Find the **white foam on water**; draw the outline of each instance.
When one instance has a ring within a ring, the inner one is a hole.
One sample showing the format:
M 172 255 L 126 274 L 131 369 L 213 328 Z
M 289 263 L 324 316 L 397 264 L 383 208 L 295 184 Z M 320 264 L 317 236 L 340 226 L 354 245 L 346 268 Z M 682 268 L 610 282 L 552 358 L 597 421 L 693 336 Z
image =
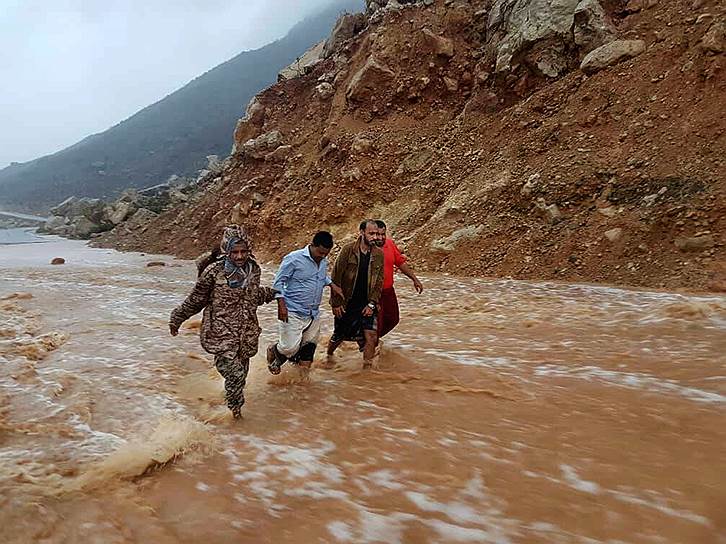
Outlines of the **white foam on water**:
M 477 528 L 463 527 L 445 522 L 440 520 L 433 519 L 424 521 L 425 524 L 435 530 L 445 542 L 471 542 L 501 544 L 510 544 L 512 541 L 503 531 L 495 529 L 487 530 Z
M 712 525 L 710 520 L 700 515 L 688 511 L 675 509 L 668 506 L 662 498 L 658 497 L 652 499 L 648 499 L 630 494 L 620 491 L 610 490 L 609 494 L 621 501 L 626 503 L 639 505 L 656 510 L 671 517 L 679 518 L 708 527 Z
M 395 475 L 393 471 L 389 469 L 382 469 L 368 474 L 365 478 L 370 481 L 370 483 L 380 488 L 391 490 L 399 490 L 404 488 L 405 486 L 395 479 Z
M 683 386 L 673 380 L 662 379 L 643 373 L 629 373 L 604 369 L 594 366 L 582 366 L 568 367 L 560 365 L 548 365 L 536 366 L 535 375 L 544 377 L 548 376 L 584 379 L 588 381 L 599 380 L 609 384 L 630 389 L 637 389 L 660 393 L 673 393 L 688 400 L 696 402 L 714 404 L 726 403 L 726 396 L 717 393 L 696 388 Z
M 596 495 L 600 493 L 601 489 L 597 483 L 580 478 L 576 471 L 572 466 L 565 464 L 561 464 L 560 468 L 564 477 L 566 482 L 573 488 L 587 493 Z
M 353 542 L 353 535 L 350 526 L 346 523 L 342 521 L 334 521 L 327 524 L 327 528 L 330 533 L 337 541 L 342 542 Z
M 464 523 L 477 523 L 481 518 L 479 513 L 469 506 L 459 502 L 445 503 L 441 503 L 434 500 L 424 494 L 419 492 L 408 491 L 403 494 L 421 510 L 427 512 L 435 512 L 442 513 L 455 522 Z

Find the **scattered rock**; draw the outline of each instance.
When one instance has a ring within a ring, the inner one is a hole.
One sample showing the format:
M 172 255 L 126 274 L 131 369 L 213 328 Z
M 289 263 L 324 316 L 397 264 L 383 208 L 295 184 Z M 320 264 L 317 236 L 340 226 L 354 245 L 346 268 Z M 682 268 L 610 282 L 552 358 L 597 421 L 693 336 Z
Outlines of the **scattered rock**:
M 452 40 L 448 38 L 440 36 L 434 33 L 430 29 L 426 28 L 422 31 L 425 41 L 429 47 L 431 47 L 436 55 L 448 59 L 454 56 L 454 45 Z
M 356 167 L 348 170 L 341 170 L 341 174 L 344 179 L 349 182 L 361 180 L 363 177 L 363 173 L 360 168 Z
M 361 135 L 357 135 L 354 139 L 351 145 L 352 150 L 357 153 L 369 153 L 373 148 L 373 142 L 369 139 Z
M 346 97 L 348 101 L 355 102 L 361 102 L 371 98 L 382 89 L 385 89 L 393 78 L 395 77 L 395 73 L 383 62 L 372 56 L 368 59 L 366 63 L 352 78 L 346 92 Z
M 646 45 L 644 41 L 640 40 L 616 40 L 600 47 L 590 52 L 583 60 L 581 64 L 581 69 L 588 74 L 593 74 L 603 69 L 642 54 L 646 49 Z
M 453 251 L 460 242 L 469 239 L 474 239 L 478 237 L 484 229 L 484 225 L 471 225 L 457 230 L 447 237 L 436 240 L 431 243 L 431 248 L 435 250 L 447 252 Z
M 459 84 L 457 80 L 449 77 L 444 76 L 443 80 L 445 85 L 448 91 L 453 93 L 454 92 L 458 91 L 459 87 Z
M 611 206 L 607 206 L 609 207 L 600 208 L 596 211 L 601 214 L 607 217 L 613 217 L 617 215 L 618 211 L 615 207 Z
M 614 243 L 621 239 L 623 235 L 623 228 L 614 228 L 609 230 L 604 233 L 605 237 L 611 242 Z
M 282 145 L 274 151 L 270 153 L 265 156 L 265 161 L 270 162 L 285 162 L 290 156 L 293 150 L 292 146 L 288 145 Z
M 324 83 L 319 84 L 315 89 L 318 96 L 321 100 L 326 100 L 330 98 L 335 94 L 335 90 L 332 84 L 326 82 L 322 82 Z
M 726 22 L 723 20 L 717 20 L 712 23 L 709 29 L 701 40 L 700 45 L 705 51 L 713 53 L 723 53 L 726 49 Z
M 328 58 L 340 50 L 343 44 L 364 29 L 366 25 L 366 16 L 362 13 L 350 14 L 346 13 L 339 17 L 332 31 L 330 36 L 325 42 L 322 53 L 322 58 Z
M 553 225 L 561 221 L 563 217 L 557 205 L 553 203 L 554 204 L 547 205 L 544 198 L 539 198 L 536 204 L 536 207 L 547 221 L 549 224 Z
M 166 265 L 166 263 L 162 261 L 151 261 L 146 264 L 146 267 L 165 267 Z
M 680 237 L 675 239 L 675 244 L 678 249 L 683 252 L 696 252 L 712 248 L 715 244 L 715 238 L 711 235 L 701 235 L 703 236 L 691 237 Z
M 65 259 L 60 257 L 54 257 L 50 262 L 51 265 L 61 265 L 66 263 Z
M 426 167 L 426 166 L 431 160 L 433 156 L 433 152 L 428 149 L 423 149 L 423 150 L 410 154 L 403 160 L 394 174 L 394 177 L 399 177 L 410 174 L 418 173 Z
M 246 141 L 243 145 L 241 151 L 244 156 L 256 159 L 263 159 L 271 152 L 281 146 L 283 141 L 281 133 L 277 130 L 273 130 L 262 135 L 254 139 Z

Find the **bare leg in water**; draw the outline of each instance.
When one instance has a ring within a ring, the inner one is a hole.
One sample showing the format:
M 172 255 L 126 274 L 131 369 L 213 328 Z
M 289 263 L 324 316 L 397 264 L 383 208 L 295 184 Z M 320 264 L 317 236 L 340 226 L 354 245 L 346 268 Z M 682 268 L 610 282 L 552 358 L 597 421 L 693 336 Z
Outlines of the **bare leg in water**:
M 375 356 L 375 350 L 378 343 L 378 336 L 376 331 L 372 330 L 364 330 L 364 335 L 365 343 L 363 352 L 364 360 L 364 368 L 369 368 L 372 366 L 373 360 Z

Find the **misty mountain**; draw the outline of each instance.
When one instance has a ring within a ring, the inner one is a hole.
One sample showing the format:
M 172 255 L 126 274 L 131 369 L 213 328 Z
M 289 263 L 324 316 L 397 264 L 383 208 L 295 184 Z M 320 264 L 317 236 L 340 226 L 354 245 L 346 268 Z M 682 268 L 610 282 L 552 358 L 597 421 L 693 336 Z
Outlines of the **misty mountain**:
M 328 35 L 337 17 L 344 11 L 359 11 L 363 6 L 361 0 L 339 0 L 323 11 L 299 23 L 283 38 L 256 50 L 246 51 L 207 72 L 158 102 L 143 109 L 124 121 L 101 133 L 92 135 L 57 153 L 24 163 L 15 163 L 0 171 L 0 208 L 41 211 L 71 195 L 98 197 L 109 197 L 128 187 L 143 187 L 162 182 L 172 175 L 192 175 L 207 164 L 206 156 L 214 154 L 223 157 L 230 153 L 235 125 L 253 95 L 276 81 L 278 71 L 292 62 L 308 48 Z

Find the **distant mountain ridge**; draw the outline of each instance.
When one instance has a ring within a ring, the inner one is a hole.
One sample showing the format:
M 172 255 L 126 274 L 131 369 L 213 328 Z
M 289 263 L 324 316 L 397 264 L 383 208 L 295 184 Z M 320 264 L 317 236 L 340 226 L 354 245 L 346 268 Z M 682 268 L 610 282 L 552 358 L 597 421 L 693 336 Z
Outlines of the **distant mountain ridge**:
M 226 156 L 231 148 L 236 120 L 244 114 L 245 106 L 256 93 L 275 82 L 278 72 L 297 58 L 308 48 L 328 35 L 338 15 L 344 11 L 358 11 L 364 6 L 360 0 L 339 0 L 317 14 L 299 23 L 283 38 L 258 49 L 244 52 L 201 75 L 183 87 L 102 133 L 91 135 L 59 152 L 24 163 L 15 163 L 0 171 L 0 208 L 34 211 L 42 211 L 69 196 L 109 197 L 128 187 L 142 187 L 162 182 L 172 175 L 192 175 L 207 164 L 206 155 Z

